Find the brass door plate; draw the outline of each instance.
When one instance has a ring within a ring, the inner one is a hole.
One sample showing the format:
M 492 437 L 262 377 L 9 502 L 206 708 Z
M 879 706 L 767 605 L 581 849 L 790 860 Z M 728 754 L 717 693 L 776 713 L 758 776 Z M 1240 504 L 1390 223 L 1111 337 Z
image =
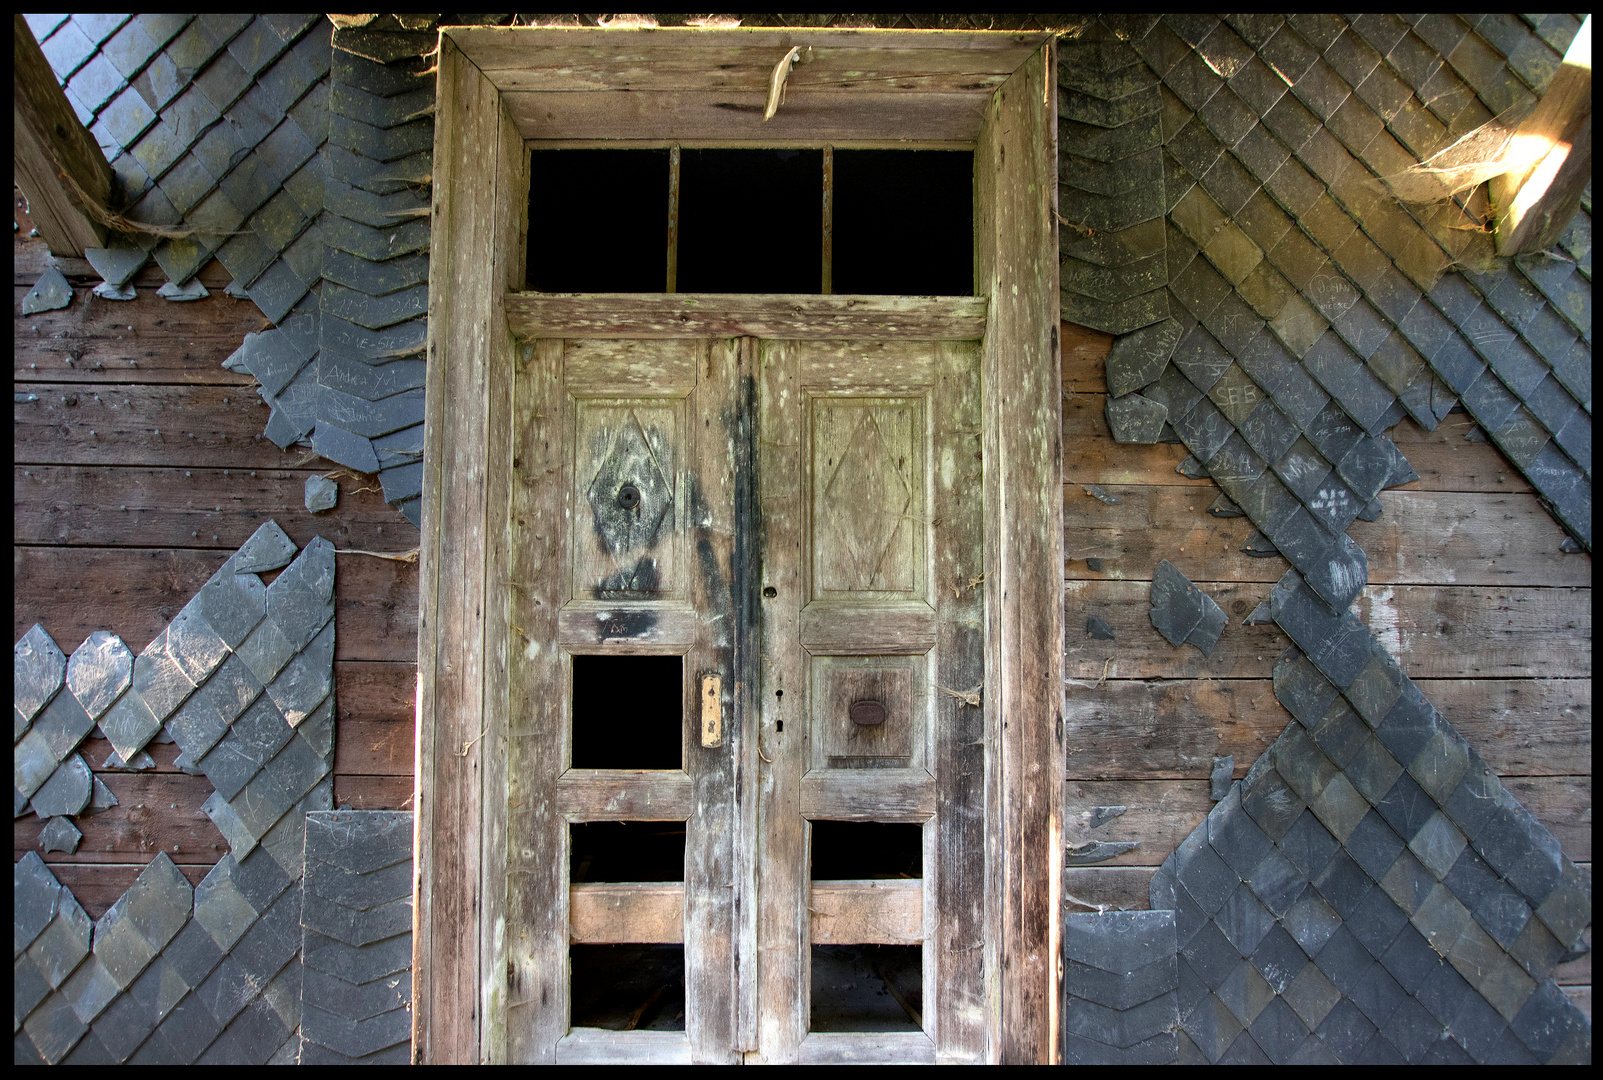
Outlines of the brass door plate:
M 716 747 L 721 745 L 721 676 L 714 674 L 703 675 L 701 682 L 701 746 L 706 747 Z

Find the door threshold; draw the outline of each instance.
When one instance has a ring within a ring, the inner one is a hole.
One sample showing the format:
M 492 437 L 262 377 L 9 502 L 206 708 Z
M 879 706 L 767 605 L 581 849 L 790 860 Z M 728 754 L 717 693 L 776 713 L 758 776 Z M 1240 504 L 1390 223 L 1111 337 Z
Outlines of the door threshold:
M 556 1064 L 691 1064 L 689 1038 L 683 1031 L 617 1031 L 595 1028 L 574 1028 L 556 1043 Z
M 935 1044 L 925 1032 L 906 1032 L 852 1033 L 810 1033 L 801 1043 L 797 1063 L 802 1064 L 936 1064 Z

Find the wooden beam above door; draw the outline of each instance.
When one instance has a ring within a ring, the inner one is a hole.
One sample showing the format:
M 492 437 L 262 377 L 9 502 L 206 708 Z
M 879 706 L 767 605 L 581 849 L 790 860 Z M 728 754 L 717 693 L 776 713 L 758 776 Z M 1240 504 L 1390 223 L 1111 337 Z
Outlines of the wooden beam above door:
M 748 336 L 773 339 L 814 340 L 893 337 L 903 340 L 978 340 L 984 335 L 988 301 L 982 297 L 927 297 L 905 296 L 680 294 L 549 294 L 520 292 L 505 294 L 506 317 L 514 335 L 522 339 L 623 337 L 642 338 L 693 338 Z

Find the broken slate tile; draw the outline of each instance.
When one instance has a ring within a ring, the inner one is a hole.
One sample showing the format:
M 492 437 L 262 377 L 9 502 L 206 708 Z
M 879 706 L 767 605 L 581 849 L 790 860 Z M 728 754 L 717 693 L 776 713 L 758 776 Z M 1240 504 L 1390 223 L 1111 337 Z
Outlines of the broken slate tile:
M 1233 754 L 1221 757 L 1215 757 L 1210 778 L 1210 800 L 1217 802 L 1225 798 L 1233 781 L 1234 763 Z
M 323 476 L 315 475 L 307 478 L 304 498 L 306 509 L 314 514 L 334 509 L 338 499 L 338 485 L 332 480 Z
M 104 631 L 94 631 L 74 652 L 67 664 L 66 673 L 67 686 L 89 717 L 97 720 L 130 684 L 133 664 L 133 654 L 117 635 Z
M 22 307 L 23 315 L 29 315 L 65 308 L 70 304 L 73 294 L 71 285 L 58 269 L 52 266 L 45 270 L 33 287 L 24 297 Z
M 32 797 L 32 809 L 42 818 L 76 815 L 88 804 L 92 791 L 92 776 L 88 767 L 79 755 L 74 754 L 66 759 L 54 772 L 50 778 Z
M 1155 570 L 1150 592 L 1152 605 L 1149 615 L 1153 624 L 1173 646 L 1180 646 L 1201 622 L 1205 610 L 1204 595 L 1167 560 L 1162 560 Z
M 1099 640 L 1114 640 L 1116 636 L 1111 627 L 1102 619 L 1093 615 L 1086 618 L 1086 633 L 1088 638 Z
M 75 853 L 82 839 L 82 834 L 68 818 L 59 816 L 49 819 L 39 837 L 41 850 L 47 853 L 57 851 L 69 854 Z
M 1113 397 L 1120 397 L 1149 385 L 1160 376 L 1180 336 L 1181 326 L 1171 318 L 1119 337 L 1110 350 L 1105 362 L 1109 392 Z
M 298 549 L 275 521 L 268 521 L 251 536 L 231 560 L 236 574 L 261 573 L 286 566 L 294 559 Z

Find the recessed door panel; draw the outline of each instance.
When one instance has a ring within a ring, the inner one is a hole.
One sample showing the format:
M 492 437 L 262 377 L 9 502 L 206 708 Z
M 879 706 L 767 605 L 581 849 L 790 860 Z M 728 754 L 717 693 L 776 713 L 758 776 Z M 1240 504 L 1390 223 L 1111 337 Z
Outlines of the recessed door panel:
M 574 497 L 572 598 L 577 599 L 669 599 L 680 595 L 678 553 L 681 516 L 677 494 L 684 427 L 680 402 L 582 398 L 574 401 Z
M 927 532 L 925 461 L 924 401 L 917 397 L 809 395 L 809 450 L 811 598 L 817 600 L 910 599 L 922 596 Z

